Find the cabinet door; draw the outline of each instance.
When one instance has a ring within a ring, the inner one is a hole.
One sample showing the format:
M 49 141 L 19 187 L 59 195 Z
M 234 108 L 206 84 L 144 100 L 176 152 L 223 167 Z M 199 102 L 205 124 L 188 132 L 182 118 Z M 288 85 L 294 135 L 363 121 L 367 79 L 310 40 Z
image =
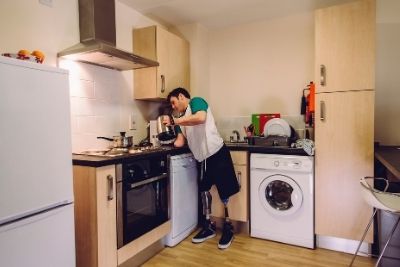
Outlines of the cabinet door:
M 106 267 L 117 266 L 116 220 L 115 178 L 115 170 L 114 165 L 98 168 L 79 166 L 74 166 L 73 170 L 74 182 L 74 196 L 75 228 L 76 250 L 76 267 L 93 267 L 102 266 Z
M 117 266 L 117 243 L 116 220 L 116 190 L 115 169 L 114 164 L 110 166 L 96 168 L 96 180 L 97 202 L 97 224 L 98 246 L 98 267 L 106 267 Z
M 359 240 L 372 213 L 372 208 L 364 202 L 361 192 L 359 181 L 361 177 L 373 175 L 373 130 L 374 110 L 374 91 L 353 91 L 349 92 L 321 93 L 316 95 L 315 144 L 316 149 L 315 160 L 315 207 L 316 233 L 320 235 L 337 237 L 346 239 Z M 372 229 L 366 239 L 367 242 L 372 242 Z
M 238 181 L 241 186 L 240 191 L 229 199 L 228 207 L 229 215 L 230 219 L 237 221 L 248 222 L 248 174 L 247 165 L 234 165 L 234 167 Z M 225 218 L 224 211 L 224 207 L 219 197 L 218 192 L 215 186 L 213 186 L 210 191 L 213 199 L 212 204 L 212 216 L 221 218 Z M 247 152 L 237 152 L 243 154 L 247 156 Z
M 143 99 L 166 98 L 168 93 L 166 89 L 166 79 L 168 75 L 167 73 L 169 68 L 169 52 L 170 48 L 168 44 L 169 32 L 157 26 L 148 26 L 150 27 L 141 28 L 133 30 L 133 52 L 138 55 L 159 62 L 159 66 L 155 67 L 138 69 L 134 70 L 134 91 L 135 99 Z
M 189 45 L 187 41 L 175 35 L 171 34 L 169 41 L 169 47 L 170 47 L 168 60 L 169 64 L 168 74 L 166 82 L 167 91 L 169 92 L 178 87 L 182 87 L 190 91 L 189 84 Z
M 159 62 L 159 66 L 150 68 L 138 69 L 134 71 L 134 85 L 135 99 L 165 99 L 170 91 L 178 87 L 183 87 L 189 90 L 189 45 L 187 41 L 158 26 L 152 26 L 133 30 L 133 50 L 135 54 L 155 60 Z
M 375 77 L 374 73 L 375 63 L 375 0 L 364 0 L 317 10 L 315 14 L 315 41 L 316 59 L 315 74 L 316 88 L 317 92 L 325 92 L 354 90 L 373 89 L 375 86 Z M 325 76 L 325 85 L 321 85 L 321 66 L 324 66 Z

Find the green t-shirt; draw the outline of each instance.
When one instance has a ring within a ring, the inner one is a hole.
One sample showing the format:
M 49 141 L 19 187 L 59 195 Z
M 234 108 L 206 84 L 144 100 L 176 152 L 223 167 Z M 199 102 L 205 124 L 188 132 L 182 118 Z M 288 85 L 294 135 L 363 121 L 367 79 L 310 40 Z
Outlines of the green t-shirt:
M 199 111 L 206 111 L 207 113 L 208 105 L 208 104 L 203 98 L 199 97 L 194 97 L 190 100 L 189 104 L 193 115 L 194 114 Z M 178 125 L 175 126 L 175 131 L 177 134 L 182 132 L 182 131 Z

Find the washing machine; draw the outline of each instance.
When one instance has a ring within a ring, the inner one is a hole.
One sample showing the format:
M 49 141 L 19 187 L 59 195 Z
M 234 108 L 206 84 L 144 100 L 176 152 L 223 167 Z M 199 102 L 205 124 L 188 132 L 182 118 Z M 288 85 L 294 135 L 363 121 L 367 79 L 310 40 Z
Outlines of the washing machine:
M 309 156 L 264 154 L 252 153 L 250 159 L 250 236 L 310 248 L 315 248 L 314 219 L 314 158 Z

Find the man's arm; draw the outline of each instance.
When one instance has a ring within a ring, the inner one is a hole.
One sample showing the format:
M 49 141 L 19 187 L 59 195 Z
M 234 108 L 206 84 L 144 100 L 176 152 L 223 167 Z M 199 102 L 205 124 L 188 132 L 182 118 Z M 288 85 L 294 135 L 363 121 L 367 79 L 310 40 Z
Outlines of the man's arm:
M 207 112 L 202 110 L 200 110 L 195 113 L 190 115 L 181 117 L 179 118 L 175 118 L 174 121 L 176 125 L 188 126 L 192 126 L 202 124 L 206 121 Z
M 177 136 L 176 140 L 174 142 L 174 146 L 176 147 L 180 147 L 184 146 L 186 141 L 184 135 L 182 133 L 178 133 Z

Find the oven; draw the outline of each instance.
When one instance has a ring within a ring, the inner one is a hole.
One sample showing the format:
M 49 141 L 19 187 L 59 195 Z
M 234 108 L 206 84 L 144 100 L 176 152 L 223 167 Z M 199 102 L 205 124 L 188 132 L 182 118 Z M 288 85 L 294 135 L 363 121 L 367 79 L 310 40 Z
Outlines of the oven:
M 134 159 L 117 165 L 117 245 L 118 249 L 162 224 L 168 220 L 168 198 L 167 194 L 168 180 L 168 172 L 167 155 L 161 155 L 161 153 L 155 153 L 144 156 L 139 159 Z

